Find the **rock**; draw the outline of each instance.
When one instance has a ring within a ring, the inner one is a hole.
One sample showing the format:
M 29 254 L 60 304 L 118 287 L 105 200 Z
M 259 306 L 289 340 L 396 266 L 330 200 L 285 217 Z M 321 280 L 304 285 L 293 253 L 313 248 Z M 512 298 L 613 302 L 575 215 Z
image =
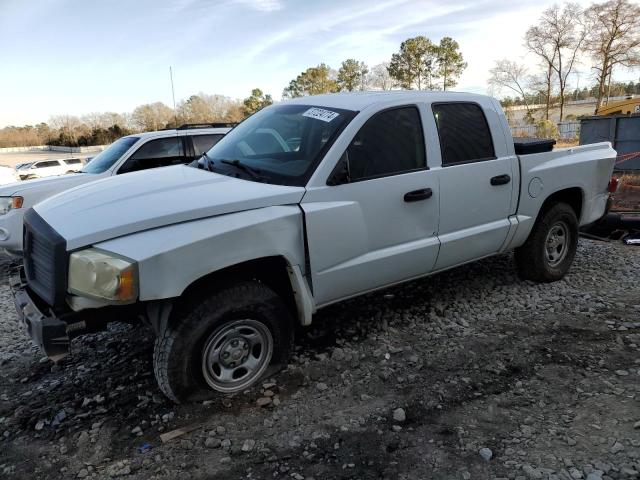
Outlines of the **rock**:
M 227 448 L 231 447 L 231 443 L 232 443 L 230 439 L 223 439 L 221 442 L 222 449 L 223 448 Z
M 625 376 L 629 375 L 629 372 L 625 370 L 616 370 L 615 373 L 616 375 L 621 376 Z
M 88 470 L 84 468 L 80 470 L 77 475 L 77 478 L 86 478 L 89 474 Z
M 131 434 L 139 436 L 142 435 L 142 430 L 140 426 L 136 426 L 131 430 Z
M 252 451 L 256 443 L 256 441 L 252 439 L 248 439 L 244 441 L 242 446 L 241 449 L 243 452 L 247 452 Z
M 324 383 L 319 382 L 319 383 L 316 384 L 316 389 L 319 391 L 324 391 L 328 389 L 328 386 Z
M 625 448 L 623 444 L 617 441 L 616 441 L 612 447 L 611 446 L 610 451 L 612 454 L 616 454 L 624 450 Z
M 220 448 L 222 443 L 220 439 L 211 437 L 208 437 L 205 441 L 205 447 L 214 449 L 216 448 Z
M 638 421 L 634 423 L 633 428 L 636 429 L 640 429 L 640 421 Z
M 343 361 L 345 358 L 345 354 L 343 349 L 339 348 L 335 348 L 333 351 L 331 356 L 332 360 L 337 361 Z
M 598 472 L 592 472 L 587 475 L 586 480 L 602 480 L 602 474 Z
M 491 449 L 484 447 L 479 450 L 479 454 L 484 460 L 488 462 L 492 459 L 493 453 Z
M 570 437 L 568 437 L 567 440 L 567 444 L 570 446 L 575 446 L 577 444 L 576 440 Z
M 265 407 L 271 404 L 272 403 L 272 399 L 269 397 L 260 397 L 256 402 L 257 406 L 260 407 Z
M 636 478 L 638 477 L 640 473 L 635 469 L 630 467 L 623 467 L 621 470 L 622 475 L 627 478 Z
M 574 467 L 569 470 L 570 477 L 576 480 L 578 480 L 583 478 L 583 475 L 581 471 Z
M 88 444 L 90 440 L 90 438 L 88 432 L 84 431 L 82 431 L 79 436 L 77 440 L 76 447 L 77 445 L 78 450 L 83 450 Z
M 522 468 L 523 471 L 529 479 L 537 480 L 542 479 L 543 475 L 542 474 L 539 470 L 535 468 L 530 465 L 524 465 Z
M 398 408 L 393 411 L 393 420 L 397 422 L 404 422 L 406 419 L 406 414 L 404 409 L 402 408 Z

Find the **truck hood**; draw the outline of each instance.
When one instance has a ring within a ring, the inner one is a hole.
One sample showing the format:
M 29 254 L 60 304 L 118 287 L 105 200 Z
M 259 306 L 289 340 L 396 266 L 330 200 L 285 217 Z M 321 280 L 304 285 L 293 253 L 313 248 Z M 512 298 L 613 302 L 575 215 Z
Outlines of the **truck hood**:
M 100 177 L 90 174 L 66 174 L 68 175 L 53 176 L 30 180 L 21 181 L 0 187 L 0 196 L 24 195 L 34 193 L 40 198 L 49 194 L 59 192 L 75 186 L 95 180 Z
M 39 215 L 66 239 L 69 250 L 137 232 L 182 222 L 240 211 L 279 205 L 299 203 L 305 192 L 305 188 L 273 185 L 239 179 L 181 165 L 111 177 L 74 188 L 52 197 L 34 207 Z

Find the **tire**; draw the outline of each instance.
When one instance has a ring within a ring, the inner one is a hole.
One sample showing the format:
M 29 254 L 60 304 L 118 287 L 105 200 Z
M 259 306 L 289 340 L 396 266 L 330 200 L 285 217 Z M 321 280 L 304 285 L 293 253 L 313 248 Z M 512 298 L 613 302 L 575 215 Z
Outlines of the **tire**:
M 167 329 L 156 338 L 153 357 L 154 371 L 159 387 L 168 398 L 177 403 L 207 399 L 218 393 L 234 393 L 246 390 L 266 376 L 286 366 L 293 346 L 293 318 L 281 298 L 272 290 L 258 281 L 247 281 L 217 291 L 205 297 L 194 297 L 190 307 L 180 310 Z
M 524 245 L 515 249 L 515 261 L 519 276 L 523 279 L 544 283 L 548 283 L 560 280 L 567 274 L 574 259 L 577 248 L 578 238 L 578 223 L 575 212 L 567 203 L 557 203 L 544 210 L 538 217 L 530 234 Z

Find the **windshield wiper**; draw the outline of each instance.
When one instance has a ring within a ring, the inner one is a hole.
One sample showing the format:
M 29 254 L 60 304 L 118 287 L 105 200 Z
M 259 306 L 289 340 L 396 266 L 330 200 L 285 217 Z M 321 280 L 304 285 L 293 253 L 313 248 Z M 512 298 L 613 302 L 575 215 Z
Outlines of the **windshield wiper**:
M 259 181 L 264 178 L 260 175 L 261 170 L 253 168 L 243 163 L 239 159 L 230 160 L 224 159 L 219 162 L 229 165 L 233 166 L 240 170 L 244 171 L 247 174 L 254 179 Z

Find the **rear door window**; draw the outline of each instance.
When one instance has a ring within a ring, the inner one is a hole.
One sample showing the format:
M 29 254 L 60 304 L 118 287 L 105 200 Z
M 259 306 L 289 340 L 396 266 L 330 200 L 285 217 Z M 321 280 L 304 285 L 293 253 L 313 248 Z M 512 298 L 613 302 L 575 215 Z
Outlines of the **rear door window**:
M 199 157 L 213 147 L 223 136 L 222 134 L 205 134 L 203 135 L 194 135 L 191 137 L 193 142 L 194 154 L 197 159 Z
M 442 166 L 446 166 L 479 161 L 496 159 L 490 129 L 483 111 L 480 106 L 474 103 L 460 102 L 454 103 L 441 103 L 433 104 L 432 108 L 436 122 L 440 143 L 442 159 Z
M 167 166 L 182 164 L 186 161 L 183 149 L 182 139 L 178 137 L 168 137 L 159 139 L 151 140 L 141 146 L 124 164 L 120 169 L 118 173 L 124 173 Z

